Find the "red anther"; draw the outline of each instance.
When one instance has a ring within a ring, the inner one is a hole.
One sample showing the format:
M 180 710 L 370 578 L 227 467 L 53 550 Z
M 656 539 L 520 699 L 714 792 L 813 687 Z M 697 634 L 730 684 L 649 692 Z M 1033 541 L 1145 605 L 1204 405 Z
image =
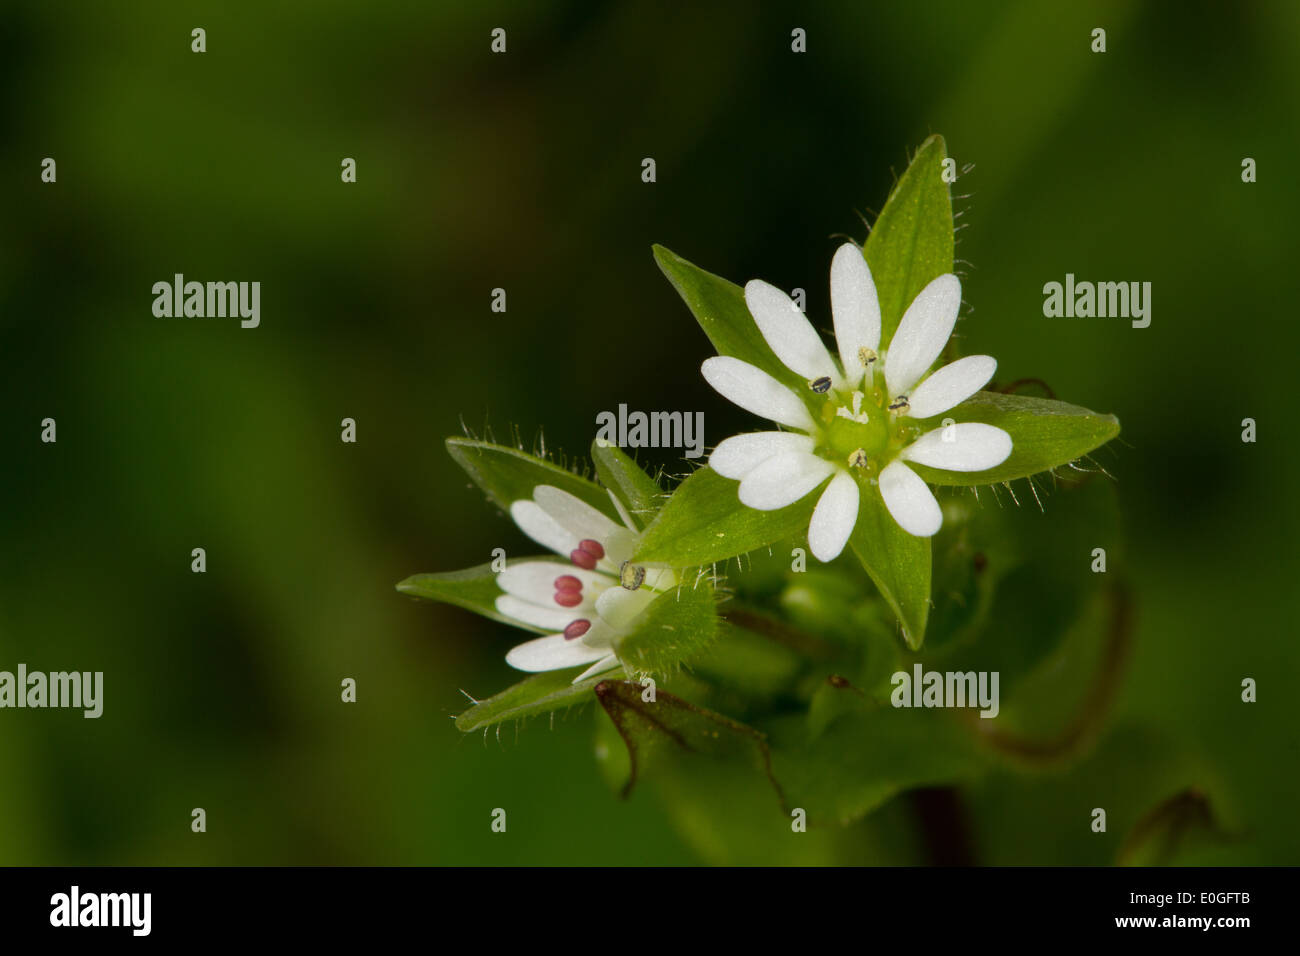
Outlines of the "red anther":
M 555 593 L 554 598 L 555 603 L 563 607 L 574 607 L 582 603 L 582 596 L 580 592 L 568 590 L 562 590 Z
M 557 591 L 581 591 L 582 587 L 582 583 L 580 579 L 572 575 L 563 575 L 556 578 L 554 582 L 554 586 Z
M 591 622 L 586 619 L 576 619 L 566 626 L 563 632 L 564 636 L 567 640 L 573 640 L 581 637 L 587 633 L 591 626 Z
M 602 545 L 598 541 L 591 539 L 584 539 L 578 544 L 579 549 L 584 551 L 594 556 L 598 560 L 605 557 L 605 551 Z
M 570 559 L 575 566 L 588 570 L 594 570 L 598 559 L 591 553 L 580 548 L 572 551 L 570 555 Z

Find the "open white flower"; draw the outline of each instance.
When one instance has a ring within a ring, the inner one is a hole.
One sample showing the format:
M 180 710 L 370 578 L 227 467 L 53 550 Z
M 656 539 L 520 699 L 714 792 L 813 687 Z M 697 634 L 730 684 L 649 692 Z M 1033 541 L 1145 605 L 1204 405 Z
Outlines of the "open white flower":
M 908 307 L 886 351 L 881 348 L 881 314 L 873 278 L 861 250 L 850 242 L 838 248 L 831 266 L 832 312 L 840 362 L 835 362 L 818 334 L 788 295 L 763 281 L 750 281 L 744 299 L 761 333 L 779 360 L 808 383 L 809 393 L 802 397 L 757 367 L 727 355 L 705 360 L 701 370 L 711 386 L 738 406 L 793 430 L 738 434 L 718 444 L 709 465 L 722 476 L 740 480 L 739 501 L 758 510 L 776 510 L 798 501 L 829 480 L 816 505 L 809 528 L 809 547 L 819 560 L 830 561 L 841 553 L 857 522 L 860 488 L 877 489 L 892 516 L 903 529 L 914 536 L 932 536 L 942 525 L 941 507 L 923 479 L 906 464 L 910 462 L 948 471 L 973 472 L 997 466 L 1009 456 L 1013 442 L 1005 430 L 979 423 L 952 424 L 921 433 L 916 421 L 939 415 L 971 397 L 993 377 L 997 361 L 986 355 L 964 357 L 927 375 L 953 332 L 961 299 L 960 281 L 949 273 L 930 282 Z
M 555 632 L 516 646 L 506 656 L 507 663 L 522 671 L 539 672 L 591 664 L 574 679 L 574 683 L 618 666 L 616 650 L 620 638 L 630 632 L 641 613 L 660 593 L 677 585 L 675 574 L 669 570 L 644 568 L 629 563 L 639 538 L 628 515 L 611 492 L 611 499 L 627 527 L 622 527 L 576 496 L 550 485 L 536 486 L 532 499 L 513 502 L 510 516 L 529 538 L 570 560 L 570 566 L 543 559 L 526 560 L 507 566 L 496 578 L 504 593 L 495 600 L 497 612 L 519 624 Z

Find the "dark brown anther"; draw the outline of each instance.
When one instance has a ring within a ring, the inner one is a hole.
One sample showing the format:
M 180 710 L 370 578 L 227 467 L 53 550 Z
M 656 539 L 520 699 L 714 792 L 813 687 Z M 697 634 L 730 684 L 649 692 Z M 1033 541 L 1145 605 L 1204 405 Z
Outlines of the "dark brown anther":
M 645 567 L 632 565 L 630 561 L 625 561 L 620 570 L 620 583 L 623 588 L 630 591 L 634 591 L 640 588 L 644 582 L 646 574 Z

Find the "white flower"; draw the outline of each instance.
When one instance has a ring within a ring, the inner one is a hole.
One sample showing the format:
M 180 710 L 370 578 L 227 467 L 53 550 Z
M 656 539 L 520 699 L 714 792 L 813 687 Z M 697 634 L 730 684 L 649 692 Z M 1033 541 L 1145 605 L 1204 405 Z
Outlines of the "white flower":
M 622 527 L 586 502 L 554 486 L 536 486 L 532 499 L 513 502 L 509 513 L 521 530 L 533 540 L 570 560 L 570 567 L 551 560 L 535 559 L 508 565 L 496 578 L 504 593 L 495 600 L 496 611 L 516 623 L 555 632 L 514 647 L 505 657 L 508 664 L 523 671 L 538 672 L 591 664 L 573 683 L 618 666 L 617 645 L 654 598 L 677 583 L 670 570 L 641 568 L 628 563 L 639 539 L 628 515 L 611 492 L 611 499 L 627 527 Z
M 739 501 L 757 510 L 775 510 L 796 502 L 830 479 L 816 505 L 809 528 L 809 547 L 819 560 L 830 561 L 841 553 L 857 522 L 860 488 L 877 489 L 894 520 L 912 536 L 931 536 L 941 527 L 942 514 L 935 496 L 908 462 L 951 471 L 972 472 L 994 467 L 1010 455 L 1013 440 L 1004 430 L 981 423 L 950 424 L 921 434 L 916 421 L 943 413 L 969 398 L 991 379 L 997 363 L 990 355 L 968 356 L 926 375 L 942 351 L 954 327 L 961 299 L 960 280 L 948 273 L 929 283 L 908 307 L 886 351 L 881 350 L 881 315 L 874 282 L 862 252 L 850 242 L 837 249 L 831 268 L 832 311 L 839 356 L 838 365 L 813 327 L 786 294 L 761 280 L 746 284 L 745 301 L 764 339 L 783 364 L 808 381 L 809 395 L 800 396 L 765 372 L 732 356 L 706 359 L 701 370 L 710 385 L 736 405 L 793 430 L 736 435 L 719 443 L 708 463 L 722 476 L 740 480 Z M 818 414 L 810 413 L 805 397 L 811 400 Z

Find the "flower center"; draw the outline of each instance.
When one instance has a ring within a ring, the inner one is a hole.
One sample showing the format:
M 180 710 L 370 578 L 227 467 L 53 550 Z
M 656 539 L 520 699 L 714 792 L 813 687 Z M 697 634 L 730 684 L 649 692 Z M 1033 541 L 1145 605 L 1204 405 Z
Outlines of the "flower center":
M 852 463 L 860 467 L 865 461 L 879 458 L 888 445 L 891 434 L 891 414 L 874 400 L 858 390 L 847 396 L 838 396 L 824 407 L 822 411 L 824 450 L 828 458 L 842 466 Z
M 857 476 L 874 480 L 882 467 L 919 436 L 919 430 L 906 415 L 908 407 L 907 395 L 889 396 L 880 386 L 867 391 L 829 392 L 819 414 L 822 427 L 816 452 L 840 467 L 846 467 Z

